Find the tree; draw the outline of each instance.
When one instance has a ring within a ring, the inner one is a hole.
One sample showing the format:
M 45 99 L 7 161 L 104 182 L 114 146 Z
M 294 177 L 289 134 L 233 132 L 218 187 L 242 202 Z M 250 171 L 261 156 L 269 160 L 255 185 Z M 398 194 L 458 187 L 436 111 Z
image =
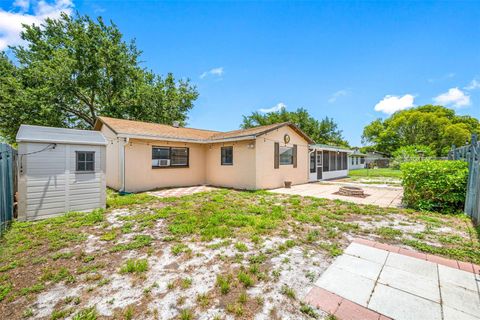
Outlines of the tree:
M 13 141 L 17 130 L 21 123 L 63 127 L 92 128 L 98 115 L 170 124 L 174 121 L 179 121 L 181 125 L 185 124 L 187 113 L 193 106 L 193 102 L 198 96 L 196 89 L 188 80 L 176 81 L 172 73 L 162 77 L 140 66 L 140 52 L 133 41 L 128 43 L 123 40 L 121 32 L 114 23 L 106 24 L 101 17 L 94 20 L 87 16 L 76 15 L 71 17 L 63 13 L 58 19 L 48 19 L 41 25 L 25 25 L 20 37 L 28 44 L 11 48 L 16 61 L 10 61 L 4 52 L 0 53 L 0 134 L 4 135 L 9 141 Z
M 480 123 L 478 119 L 468 116 L 460 116 L 456 115 L 454 110 L 446 108 L 442 106 L 426 105 L 397 112 L 385 120 L 379 119 L 372 122 L 363 129 L 362 142 L 369 145 L 369 149 L 374 149 L 384 152 L 391 153 L 404 146 L 415 145 L 421 145 L 426 146 L 433 150 L 437 156 L 445 156 L 453 144 L 458 145 L 462 145 L 469 141 L 471 134 L 480 132 Z
M 293 112 L 287 111 L 284 107 L 282 109 L 276 112 L 270 112 L 265 114 L 257 112 L 254 112 L 250 115 L 243 117 L 242 129 L 282 122 L 290 122 L 296 124 L 303 131 L 313 139 L 316 143 L 331 144 L 342 146 L 348 146 L 348 142 L 342 138 L 342 131 L 338 129 L 338 126 L 333 119 L 326 117 L 320 121 L 317 120 L 310 115 L 307 110 L 300 108 Z

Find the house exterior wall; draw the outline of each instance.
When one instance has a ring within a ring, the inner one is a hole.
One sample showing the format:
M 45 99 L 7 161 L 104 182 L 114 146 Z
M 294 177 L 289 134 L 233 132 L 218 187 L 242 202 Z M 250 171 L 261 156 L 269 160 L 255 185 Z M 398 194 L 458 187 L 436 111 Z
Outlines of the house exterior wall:
M 238 141 L 227 143 L 221 143 L 206 145 L 206 184 L 214 186 L 220 186 L 241 189 L 255 189 L 256 183 L 255 140 L 249 140 L 245 141 Z M 221 165 L 221 146 L 233 146 L 233 165 Z M 254 147 L 249 147 L 250 144 Z
M 130 192 L 138 192 L 168 187 L 176 187 L 200 185 L 205 184 L 206 178 L 205 170 L 206 146 L 201 144 L 177 142 L 170 142 L 158 140 L 150 140 L 130 139 L 125 148 L 125 191 Z M 152 168 L 152 150 L 153 146 L 182 147 L 189 147 L 189 167 L 175 168 L 170 167 L 162 168 Z
M 308 182 L 309 170 L 309 162 L 308 143 L 304 138 L 299 135 L 289 126 L 285 126 L 257 137 L 255 149 L 256 157 L 255 161 L 256 165 L 256 189 L 268 189 L 282 187 L 285 181 L 292 181 L 292 184 L 302 184 Z M 281 146 L 285 146 L 284 139 L 285 134 L 289 135 L 291 139 L 287 146 L 292 147 L 295 143 L 297 146 L 297 168 L 293 168 L 293 165 L 279 165 L 278 169 L 274 169 L 274 143 L 279 142 Z
M 348 170 L 336 170 L 334 171 L 322 172 L 322 180 L 328 180 L 340 178 L 349 176 L 348 175 Z
M 73 211 L 87 211 L 99 208 L 105 208 L 106 200 L 106 184 L 105 175 L 106 159 L 105 146 L 76 145 L 68 144 L 57 144 L 55 149 L 49 149 L 45 151 L 31 154 L 30 153 L 41 150 L 50 145 L 49 143 L 37 143 L 19 142 L 19 173 L 18 185 L 19 197 L 18 217 L 21 221 L 42 219 Z M 95 151 L 95 171 L 91 173 L 76 173 L 76 151 Z
M 365 160 L 365 158 L 362 159 L 364 159 L 364 163 L 361 163 L 361 161 L 362 157 L 361 157 L 353 155 L 351 156 L 350 156 L 348 160 L 349 162 L 349 170 L 363 169 L 366 165 Z M 358 165 L 357 162 L 357 157 L 358 159 Z
M 121 188 L 122 181 L 121 180 L 120 165 L 119 161 L 120 159 L 119 152 L 122 152 L 123 142 L 120 142 L 115 133 L 110 129 L 106 126 L 102 126 L 101 131 L 102 133 L 108 141 L 106 148 L 106 182 L 108 187 L 118 190 Z

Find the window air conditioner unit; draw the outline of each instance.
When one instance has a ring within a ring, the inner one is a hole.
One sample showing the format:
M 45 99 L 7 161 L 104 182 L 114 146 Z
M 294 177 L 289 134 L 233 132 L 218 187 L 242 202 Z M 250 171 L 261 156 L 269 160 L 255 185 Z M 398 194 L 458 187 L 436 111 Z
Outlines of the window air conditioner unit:
M 159 159 L 158 162 L 158 166 L 169 166 L 170 164 L 170 160 L 168 159 Z

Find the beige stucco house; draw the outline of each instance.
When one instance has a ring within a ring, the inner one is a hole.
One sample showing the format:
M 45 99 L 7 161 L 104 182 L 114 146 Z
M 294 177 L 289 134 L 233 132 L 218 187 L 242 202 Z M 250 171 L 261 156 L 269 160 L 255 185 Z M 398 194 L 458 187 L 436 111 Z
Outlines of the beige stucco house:
M 269 189 L 283 186 L 285 181 L 290 181 L 295 185 L 309 182 L 309 145 L 314 142 L 297 127 L 290 123 L 281 123 L 242 130 L 221 132 L 104 117 L 99 117 L 95 125 L 95 130 L 101 131 L 108 141 L 106 174 L 107 186 L 117 190 L 128 192 L 137 192 L 168 187 L 207 185 L 246 189 Z

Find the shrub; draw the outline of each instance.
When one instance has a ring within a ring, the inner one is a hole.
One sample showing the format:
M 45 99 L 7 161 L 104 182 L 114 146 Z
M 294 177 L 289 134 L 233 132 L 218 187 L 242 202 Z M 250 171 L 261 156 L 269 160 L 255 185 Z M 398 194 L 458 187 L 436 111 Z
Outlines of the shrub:
M 403 200 L 406 206 L 416 209 L 449 213 L 457 212 L 463 208 L 465 198 L 468 173 L 468 166 L 466 162 L 462 161 L 446 161 L 426 160 L 428 161 L 406 163 L 402 165 L 403 178 L 402 183 L 404 187 L 404 195 Z
M 419 161 L 423 159 L 427 159 L 435 157 L 435 153 L 429 146 L 421 145 L 410 145 L 401 147 L 392 153 L 393 159 L 390 163 L 390 168 L 395 169 L 400 169 L 401 164 L 406 162 Z

